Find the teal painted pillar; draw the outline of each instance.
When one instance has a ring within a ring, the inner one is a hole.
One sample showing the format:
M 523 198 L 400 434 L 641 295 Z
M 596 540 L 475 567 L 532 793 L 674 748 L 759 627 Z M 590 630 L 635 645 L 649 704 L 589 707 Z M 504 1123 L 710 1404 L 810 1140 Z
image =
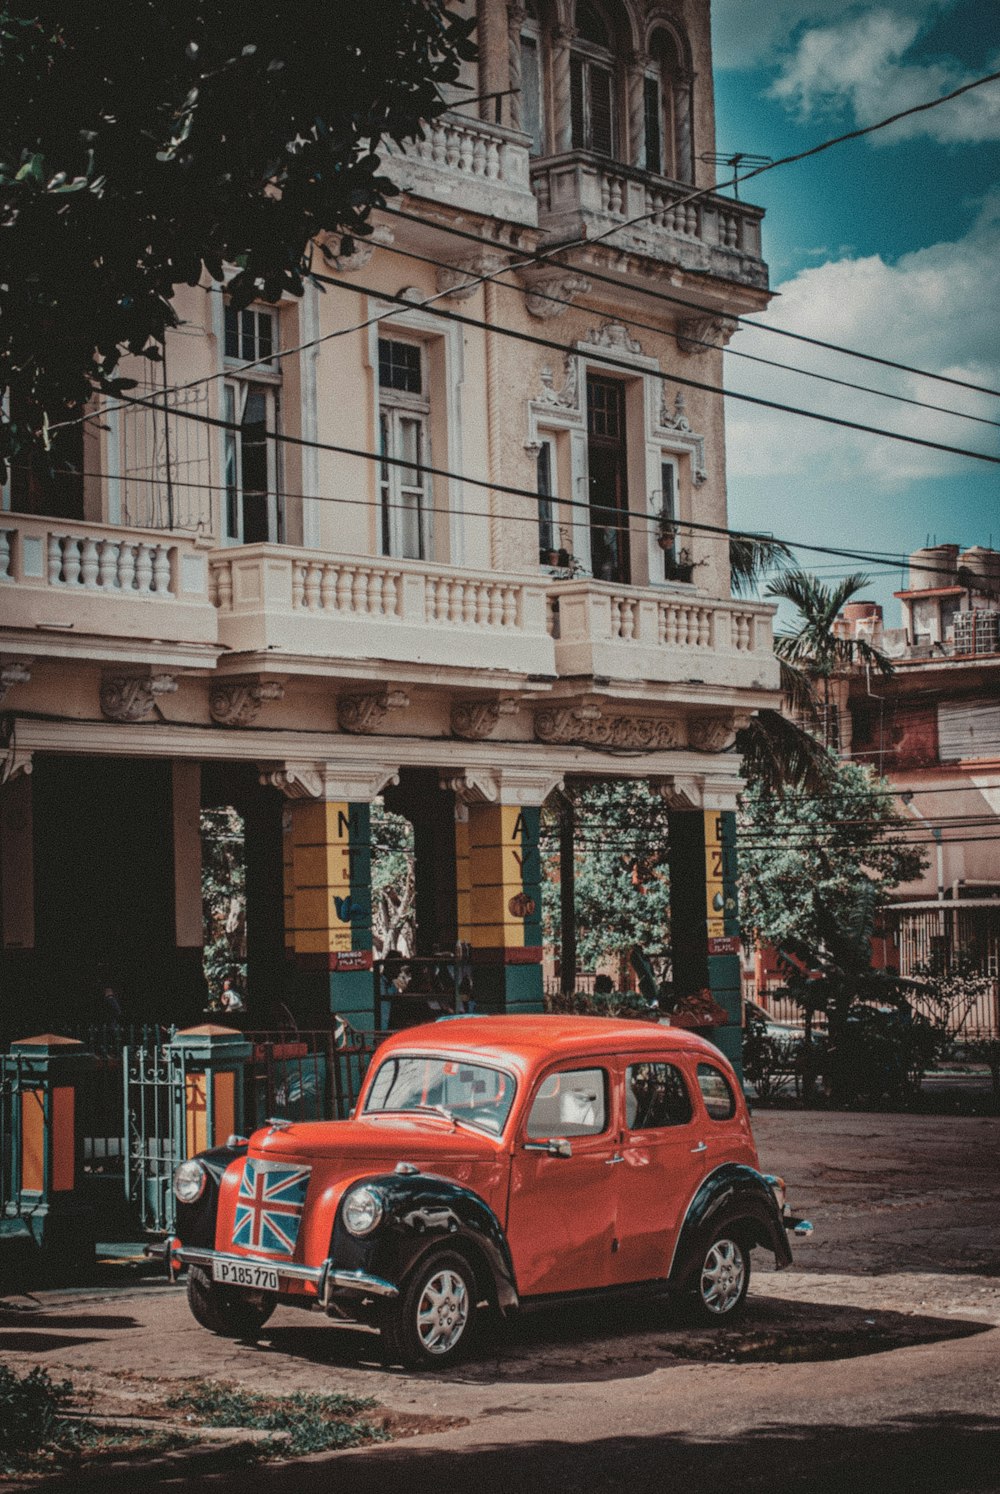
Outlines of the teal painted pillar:
M 180 1113 L 175 1115 L 174 1136 L 184 1137 L 184 1155 L 189 1158 L 205 1150 L 224 1144 L 231 1134 L 244 1134 L 246 1069 L 253 1052 L 252 1044 L 238 1031 L 214 1024 L 204 1024 L 177 1032 L 167 1045 L 176 1065 L 179 1082 L 174 1088 L 174 1103 Z
M 10 1094 L 9 1156 L 2 1161 L 10 1169 L 11 1189 L 5 1210 L 7 1218 L 21 1218 L 28 1224 L 37 1243 L 49 1255 L 76 1260 L 93 1260 L 96 1222 L 92 1206 L 82 1197 L 84 1089 L 97 1062 L 79 1041 L 50 1034 L 15 1041 L 3 1059 L 3 1072 Z
M 682 1000 L 706 992 L 714 1006 L 725 1014 L 725 1023 L 698 1029 L 720 1048 L 733 1065 L 742 1083 L 742 1018 L 735 812 L 727 810 L 680 811 L 669 814 L 669 852 L 672 956 L 674 988 Z

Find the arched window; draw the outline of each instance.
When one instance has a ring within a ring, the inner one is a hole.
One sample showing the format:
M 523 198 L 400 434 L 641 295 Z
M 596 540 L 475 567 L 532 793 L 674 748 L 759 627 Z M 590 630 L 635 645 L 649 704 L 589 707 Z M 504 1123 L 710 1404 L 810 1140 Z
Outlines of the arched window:
M 528 0 L 520 33 L 520 93 L 519 126 L 523 132 L 531 137 L 530 154 L 535 157 L 544 153 L 545 131 L 541 27 L 538 6 L 535 0 Z
M 570 62 L 571 114 L 571 140 L 573 149 L 586 149 L 613 159 L 617 154 L 618 135 L 617 80 L 615 36 L 609 17 L 593 0 L 577 0 L 575 16 L 575 35 Z
M 693 182 L 692 117 L 692 85 L 691 76 L 677 39 L 665 29 L 659 29 L 653 36 L 650 47 L 651 65 L 644 78 L 644 112 L 645 158 L 642 163 L 647 169 L 679 182 Z

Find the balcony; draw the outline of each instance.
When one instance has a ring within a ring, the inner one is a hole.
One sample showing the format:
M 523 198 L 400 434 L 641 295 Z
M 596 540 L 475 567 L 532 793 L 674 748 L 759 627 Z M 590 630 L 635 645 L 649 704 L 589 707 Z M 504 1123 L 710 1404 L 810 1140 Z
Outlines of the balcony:
M 0 516 L 0 606 L 6 628 L 78 635 L 96 635 L 120 641 L 153 640 L 166 645 L 216 645 L 217 622 L 208 597 L 207 547 L 191 535 L 6 513 Z
M 386 172 L 401 189 L 432 201 L 449 203 L 459 209 L 532 227 L 537 224 L 537 211 L 529 177 L 529 136 L 459 114 L 446 114 L 424 127 L 424 137 L 401 150 L 386 140 Z
M 331 557 L 283 546 L 257 545 L 213 553 L 210 560 L 210 589 L 218 614 L 218 639 L 224 647 L 244 653 L 286 654 L 355 662 L 378 660 L 404 665 L 468 670 L 488 675 L 554 674 L 553 642 L 546 627 L 545 581 L 386 558 Z
M 773 606 L 674 594 L 652 589 L 627 588 L 583 578 L 550 587 L 550 597 L 559 603 L 554 622 L 556 666 L 558 676 L 599 677 L 616 681 L 683 686 L 692 684 L 773 697 L 779 686 L 778 664 L 772 649 Z M 775 701 L 756 698 L 746 702 L 749 710 Z
M 715 195 L 681 205 L 679 201 L 693 189 L 639 169 L 624 166 L 588 152 L 579 150 L 533 162 L 530 179 L 538 204 L 539 224 L 545 236 L 558 242 L 581 237 L 592 238 L 636 217 L 645 220 L 615 235 L 613 245 L 652 259 L 766 291 L 768 270 L 761 257 L 761 222 L 764 209 Z

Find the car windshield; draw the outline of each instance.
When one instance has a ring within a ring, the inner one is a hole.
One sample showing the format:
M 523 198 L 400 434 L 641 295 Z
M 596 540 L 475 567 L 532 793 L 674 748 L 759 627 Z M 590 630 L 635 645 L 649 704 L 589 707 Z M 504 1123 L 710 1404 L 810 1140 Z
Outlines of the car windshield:
M 494 1068 L 439 1056 L 401 1055 L 386 1059 L 378 1068 L 365 1104 L 365 1113 L 390 1112 L 421 1112 L 431 1109 L 458 1123 L 471 1124 L 498 1136 L 502 1132 L 513 1102 L 516 1086 L 512 1077 Z

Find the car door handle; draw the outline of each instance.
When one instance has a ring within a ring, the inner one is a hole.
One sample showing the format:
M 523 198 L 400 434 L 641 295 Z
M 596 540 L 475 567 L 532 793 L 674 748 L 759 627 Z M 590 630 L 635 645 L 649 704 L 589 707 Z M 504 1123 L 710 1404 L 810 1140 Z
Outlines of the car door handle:
M 619 1154 L 615 1154 L 611 1159 L 605 1159 L 605 1165 L 615 1165 L 624 1162 L 625 1158 Z
M 701 1141 L 691 1149 L 692 1154 L 707 1151 L 707 1143 Z

